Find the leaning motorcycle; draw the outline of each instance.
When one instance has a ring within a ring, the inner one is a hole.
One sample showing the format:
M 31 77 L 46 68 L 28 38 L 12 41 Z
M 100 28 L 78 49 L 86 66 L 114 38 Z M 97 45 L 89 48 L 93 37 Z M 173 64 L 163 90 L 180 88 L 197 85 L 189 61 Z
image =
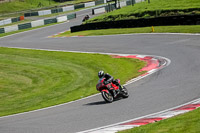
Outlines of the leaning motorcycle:
M 111 82 L 107 84 L 105 84 L 105 78 L 103 79 L 98 83 L 97 82 L 96 89 L 101 92 L 103 98 L 106 102 L 111 103 L 115 100 L 113 99 L 116 99 L 120 97 L 124 98 L 128 98 L 129 95 L 128 91 L 124 86 L 120 85 L 120 80 L 118 79 L 114 81 L 118 82 L 119 85 L 118 86 L 115 84 Z M 117 93 L 118 91 L 117 96 L 114 97 L 113 88 Z

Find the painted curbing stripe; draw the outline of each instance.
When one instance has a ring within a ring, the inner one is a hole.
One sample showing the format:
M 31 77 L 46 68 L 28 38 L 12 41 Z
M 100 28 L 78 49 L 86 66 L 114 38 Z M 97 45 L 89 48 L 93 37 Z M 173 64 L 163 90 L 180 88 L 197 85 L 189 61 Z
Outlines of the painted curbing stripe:
M 192 104 L 200 104 L 200 99 L 196 101 Z
M 200 107 L 200 103 L 198 104 L 192 104 L 186 105 L 176 109 L 174 110 L 189 110 L 190 111 L 195 109 L 199 107 Z
M 120 125 L 118 126 L 114 126 L 107 129 L 104 129 L 100 130 L 100 132 L 105 131 L 111 131 L 109 132 L 113 131 L 111 132 L 116 131 L 125 130 L 130 129 L 135 127 L 139 127 L 136 125 Z
M 174 116 L 188 112 L 189 111 L 185 111 L 179 110 L 181 111 L 168 111 L 164 113 L 159 114 L 151 116 L 152 117 L 160 117 L 165 119 L 170 118 Z
M 88 133 L 112 133 L 118 131 L 130 129 L 136 127 L 138 127 L 138 125 L 121 125 L 117 126 L 113 126 L 105 129 L 101 129 L 97 131 L 92 131 Z
M 152 70 L 154 69 L 158 69 L 158 68 L 160 65 L 159 60 L 154 58 L 150 56 L 140 55 L 131 55 L 125 56 L 113 55 L 114 58 L 134 58 L 147 62 L 147 65 L 141 69 L 140 68 L 139 72 L 146 71 L 149 73 L 146 73 L 140 76 L 144 76 L 148 74 L 154 72 L 150 70 Z M 155 70 L 153 71 L 155 72 Z M 148 72 L 150 71 L 152 72 Z
M 80 133 L 99 133 L 103 131 L 110 133 L 116 133 L 116 132 L 137 127 L 144 125 L 146 125 L 150 123 L 152 123 L 163 120 L 164 119 L 170 118 L 181 114 L 189 112 L 191 110 L 176 110 L 176 108 L 181 108 L 189 106 L 195 107 L 196 109 L 200 107 L 200 99 L 198 99 L 191 102 L 187 103 L 184 105 L 173 108 L 166 111 L 164 111 L 153 114 L 148 115 L 137 119 L 131 120 L 127 122 L 123 122 L 115 124 L 108 126 L 98 128 L 85 131 L 79 132 Z M 127 128 L 119 128 L 122 126 L 127 126 Z
M 153 69 L 149 71 L 147 72 L 149 73 L 153 73 L 157 71 L 157 69 Z
M 83 36 L 88 38 L 99 37 L 106 37 L 119 36 L 123 36 L 138 35 L 184 35 L 188 36 L 186 35 L 193 36 L 200 36 L 200 34 L 196 33 L 134 33 L 130 34 L 122 34 L 108 35 L 103 35 L 99 36 L 101 35 L 95 36 Z M 70 36 L 65 36 L 68 37 L 72 37 Z M 50 36 L 49 38 L 51 38 Z
M 60 37 L 56 37 L 56 36 L 68 31 L 70 30 L 66 30 L 61 32 L 60 32 L 56 34 L 46 37 L 49 38 L 60 38 Z M 67 37 L 68 36 L 63 36 L 65 37 L 61 37 L 63 38 Z M 69 22 L 68 20 L 67 22 Z
M 152 123 L 163 120 L 165 118 L 159 117 L 152 117 L 150 118 L 144 118 L 137 120 L 132 121 L 127 123 L 121 124 L 124 125 L 145 125 L 151 123 Z
M 138 55 L 135 57 L 141 58 L 145 58 L 147 56 L 143 55 Z

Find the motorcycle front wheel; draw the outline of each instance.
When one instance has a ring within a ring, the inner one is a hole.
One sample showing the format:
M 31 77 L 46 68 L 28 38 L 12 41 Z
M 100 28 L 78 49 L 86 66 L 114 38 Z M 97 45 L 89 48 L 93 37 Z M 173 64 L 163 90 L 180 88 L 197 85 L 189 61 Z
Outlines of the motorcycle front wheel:
M 124 98 L 128 98 L 129 96 L 128 90 L 123 86 L 122 91 L 122 97 Z
M 101 92 L 101 93 L 104 100 L 108 103 L 112 103 L 113 101 L 113 97 L 111 93 L 109 91 L 108 93 L 104 91 Z

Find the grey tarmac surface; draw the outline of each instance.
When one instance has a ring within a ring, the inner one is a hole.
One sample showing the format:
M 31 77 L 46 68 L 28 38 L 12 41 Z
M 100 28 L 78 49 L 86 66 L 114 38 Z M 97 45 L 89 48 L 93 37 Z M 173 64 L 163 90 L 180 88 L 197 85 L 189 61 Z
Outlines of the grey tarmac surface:
M 81 17 L 70 22 L 41 29 L 15 35 L 8 37 L 0 38 L 0 46 L 5 47 L 12 47 L 31 48 L 42 49 L 59 50 L 76 51 L 95 52 L 116 53 L 139 54 L 163 56 L 171 60 L 171 64 L 164 69 L 151 75 L 146 78 L 126 86 L 130 93 L 130 98 L 116 101 L 111 104 L 105 104 L 101 95 L 98 95 L 87 99 L 57 107 L 29 113 L 8 117 L 0 118 L 0 133 L 68 133 L 72 133 L 99 127 L 108 125 L 135 118 L 157 112 L 191 101 L 200 97 L 200 47 L 200 36 L 196 35 L 184 35 L 162 34 L 145 34 L 123 35 L 96 37 L 58 38 L 48 38 L 46 37 L 68 29 L 70 25 L 80 24 Z

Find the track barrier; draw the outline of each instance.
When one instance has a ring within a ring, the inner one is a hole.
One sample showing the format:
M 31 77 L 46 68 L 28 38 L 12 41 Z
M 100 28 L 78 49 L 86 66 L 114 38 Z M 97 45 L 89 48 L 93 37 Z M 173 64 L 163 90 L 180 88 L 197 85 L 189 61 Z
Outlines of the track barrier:
M 39 26 L 41 26 L 54 23 L 67 21 L 68 20 L 76 18 L 76 13 L 71 13 L 73 14 L 68 14 L 67 16 L 63 16 L 55 18 L 48 19 L 44 19 L 38 20 L 23 24 L 9 26 L 3 27 L 5 28 L 0 28 L 0 34 L 5 33 L 16 31 L 20 30 L 27 29 Z

